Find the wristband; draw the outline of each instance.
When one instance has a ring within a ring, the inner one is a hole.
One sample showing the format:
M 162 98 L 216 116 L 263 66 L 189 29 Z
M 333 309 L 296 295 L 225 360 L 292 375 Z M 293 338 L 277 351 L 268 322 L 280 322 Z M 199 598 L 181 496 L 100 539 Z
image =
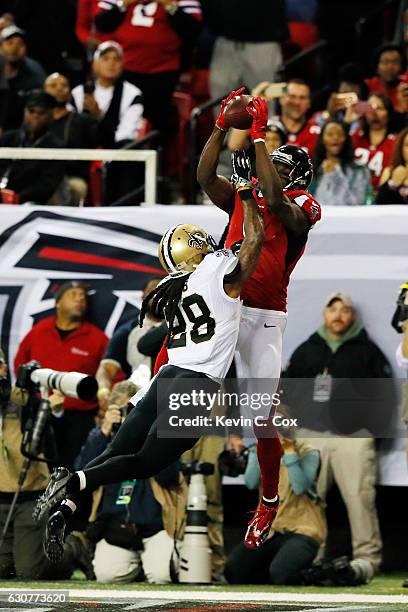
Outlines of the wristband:
M 238 189 L 239 198 L 240 196 L 241 200 L 246 200 L 253 199 L 252 190 L 253 189 L 248 187 L 244 187 L 240 189 Z
M 98 399 L 103 398 L 109 395 L 111 391 L 108 387 L 100 387 L 102 388 L 98 389 L 96 396 Z
M 260 142 L 261 142 L 265 143 L 265 139 L 263 138 L 257 138 L 253 140 L 253 142 L 254 144 Z

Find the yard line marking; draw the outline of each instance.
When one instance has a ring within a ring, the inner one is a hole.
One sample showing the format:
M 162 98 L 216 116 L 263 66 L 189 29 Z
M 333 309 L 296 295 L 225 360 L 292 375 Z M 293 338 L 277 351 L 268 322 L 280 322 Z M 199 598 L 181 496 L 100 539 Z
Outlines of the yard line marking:
M 177 603 L 177 598 L 172 601 L 160 599 L 155 600 L 147 599 L 142 599 L 137 602 L 122 609 L 125 611 L 129 610 L 134 610 L 146 608 L 155 608 L 158 606 L 168 604 Z
M 218 591 L 216 587 L 203 590 L 179 590 L 135 590 L 89 589 L 69 589 L 70 597 L 79 600 L 93 599 L 97 600 L 110 599 L 129 599 L 137 604 L 137 600 L 191 601 L 234 602 L 241 600 L 248 602 L 287 603 L 308 603 L 312 605 L 320 603 L 334 603 L 366 604 L 375 603 L 393 604 L 400 603 L 408 605 L 408 595 L 383 595 L 338 593 L 307 593 L 263 592 L 233 591 Z M 23 590 L 28 593 L 27 588 L 23 589 L 15 588 L 15 591 Z M 0 592 L 10 590 L 6 588 L 0 588 Z M 48 590 L 53 593 L 53 588 Z

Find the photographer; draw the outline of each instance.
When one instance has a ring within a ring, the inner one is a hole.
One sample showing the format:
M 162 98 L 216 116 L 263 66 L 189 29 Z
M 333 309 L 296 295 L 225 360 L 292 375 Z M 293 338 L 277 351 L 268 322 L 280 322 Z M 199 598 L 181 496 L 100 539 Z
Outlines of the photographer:
M 406 374 L 408 377 L 408 283 L 404 283 L 401 287 L 396 315 L 394 315 L 393 323 L 396 323 L 395 327 L 404 334 L 396 352 L 396 358 L 398 365 Z M 403 398 L 402 417 L 404 422 L 408 427 L 408 381 L 405 381 L 403 387 Z M 408 579 L 403 582 L 403 587 L 408 588 Z M 408 440 L 407 442 L 407 457 L 408 455 Z
M 273 524 L 273 529 L 263 546 L 258 549 L 248 549 L 241 543 L 233 551 L 227 560 L 225 568 L 225 576 L 230 584 L 271 584 L 282 585 L 303 583 L 300 572 L 311 564 L 326 536 L 326 525 L 323 506 L 316 492 L 316 483 L 320 462 L 318 450 L 294 440 L 293 430 L 286 430 L 280 439 L 284 453 L 281 462 L 279 488 L 279 497 L 281 501 L 276 519 Z M 260 481 L 260 474 L 255 445 L 250 450 L 248 463 L 244 476 L 246 486 L 251 489 L 258 488 Z
M 76 567 L 80 567 L 88 578 L 92 578 L 92 568 L 89 554 L 79 534 L 73 533 L 68 537 L 64 547 L 64 556 L 61 562 L 56 565 L 50 563 L 44 555 L 42 543 L 46 521 L 34 522 L 32 515 L 36 497 L 47 487 L 49 472 L 46 462 L 32 461 L 17 499 L 16 505 L 2 545 L 0 547 L 0 577 L 7 579 L 13 577 L 25 580 L 50 579 L 68 579 Z M 3 533 L 12 500 L 17 490 L 25 459 L 21 452 L 23 424 L 26 420 L 28 393 L 9 384 L 8 367 L 3 353 L 0 348 L 0 419 L 1 435 L 0 472 L 0 532 Z M 50 399 L 52 415 L 50 420 L 55 420 L 52 414 L 60 411 L 63 400 L 62 394 L 54 392 Z
M 399 367 L 408 374 L 408 283 L 404 283 L 401 287 L 401 292 L 398 301 L 398 309 L 396 315 L 398 319 L 398 330 L 402 332 L 403 336 L 402 340 L 398 346 L 396 353 L 396 359 Z M 407 426 L 408 424 L 408 382 L 405 382 L 404 386 L 403 401 L 403 419 Z
M 180 537 L 185 518 L 186 496 L 186 486 L 180 474 L 177 464 L 173 464 L 153 478 L 128 481 L 100 488 L 94 495 L 94 506 L 87 535 L 96 542 L 94 561 L 95 573 L 98 581 L 128 583 L 141 579 L 144 574 L 148 582 L 155 583 L 171 582 L 171 566 L 176 541 Z M 123 409 L 138 388 L 130 381 L 123 381 L 114 386 L 109 405 L 102 425 L 91 431 L 76 463 L 76 469 L 80 469 L 105 450 L 123 418 Z
M 48 317 L 36 323 L 20 343 L 14 362 L 14 367 L 16 376 L 20 366 L 34 359 L 40 362 L 41 367 L 62 371 L 78 371 L 94 376 L 108 344 L 108 338 L 102 331 L 86 319 L 88 304 L 88 285 L 78 281 L 67 281 L 60 285 L 54 295 L 55 301 L 55 316 Z M 98 407 L 97 400 L 86 401 L 65 396 L 64 403 L 63 427 L 60 427 L 63 438 L 59 447 L 59 460 L 63 465 L 72 466 L 74 459 L 78 454 L 89 432 L 93 428 Z

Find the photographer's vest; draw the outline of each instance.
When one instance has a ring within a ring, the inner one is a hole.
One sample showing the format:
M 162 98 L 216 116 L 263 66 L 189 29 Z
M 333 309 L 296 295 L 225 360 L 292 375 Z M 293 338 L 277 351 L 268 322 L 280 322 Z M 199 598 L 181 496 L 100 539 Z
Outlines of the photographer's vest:
M 325 541 L 327 532 L 327 528 L 324 510 L 323 503 L 317 496 L 312 496 L 307 493 L 302 495 L 295 495 L 289 481 L 288 469 L 283 465 L 281 465 L 280 471 L 279 490 L 280 503 L 277 516 L 273 524 L 273 530 L 270 535 L 272 535 L 274 531 L 283 533 L 288 531 L 296 534 L 308 536 L 316 540 L 320 543 Z M 296 451 L 301 458 L 314 448 L 295 441 Z
M 0 462 L 0 500 L 7 501 L 18 488 L 18 481 L 23 465 L 25 458 L 21 452 L 21 443 L 22 439 L 21 424 L 21 406 L 10 400 L 8 404 L 1 409 Z M 33 499 L 37 496 L 37 492 L 45 489 L 48 483 L 49 477 L 49 470 L 45 463 L 33 461 L 31 464 L 22 488 L 19 500 Z
M 181 540 L 184 532 L 186 516 L 186 512 L 188 491 L 188 487 L 183 476 L 180 476 L 180 485 L 178 490 L 170 490 L 163 487 L 153 478 L 149 478 L 154 497 L 160 505 L 162 509 L 162 518 L 164 529 L 171 538 Z M 103 495 L 103 487 L 99 487 L 93 494 L 93 499 L 91 513 L 88 520 L 92 522 L 96 521 L 99 507 L 101 503 Z

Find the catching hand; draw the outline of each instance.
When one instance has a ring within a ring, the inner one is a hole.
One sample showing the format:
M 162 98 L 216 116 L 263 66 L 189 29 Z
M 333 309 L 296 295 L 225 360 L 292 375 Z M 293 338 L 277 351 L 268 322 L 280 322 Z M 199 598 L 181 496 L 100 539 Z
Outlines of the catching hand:
M 216 127 L 223 131 L 227 131 L 228 127 L 225 125 L 224 118 L 224 113 L 228 104 L 237 96 L 239 96 L 244 93 L 245 89 L 246 88 L 242 87 L 240 89 L 232 91 L 226 98 L 222 100 L 220 111 L 219 115 L 216 122 Z
M 266 101 L 262 98 L 258 97 L 254 97 L 251 101 L 246 108 L 247 112 L 253 117 L 253 121 L 251 129 L 251 137 L 253 141 L 260 139 L 265 140 L 268 120 L 268 106 Z
M 233 172 L 231 177 L 231 181 L 235 186 L 238 191 L 245 189 L 253 189 L 254 186 L 252 182 L 252 171 L 250 159 L 244 150 L 237 150 L 232 153 L 231 157 Z

